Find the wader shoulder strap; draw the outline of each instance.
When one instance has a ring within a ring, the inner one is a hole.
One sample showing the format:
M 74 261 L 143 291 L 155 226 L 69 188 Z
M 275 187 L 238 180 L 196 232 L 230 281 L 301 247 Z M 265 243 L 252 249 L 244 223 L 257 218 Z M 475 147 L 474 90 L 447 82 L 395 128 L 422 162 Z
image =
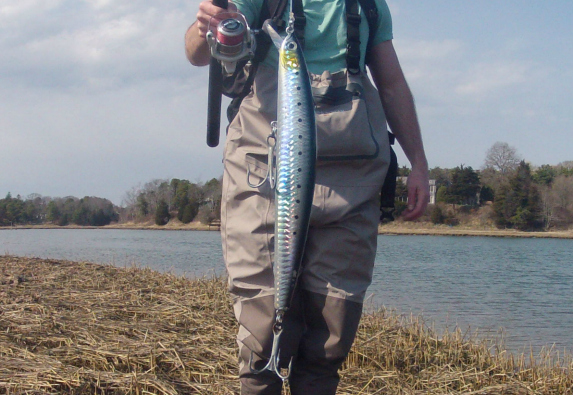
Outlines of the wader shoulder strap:
M 378 28 L 378 11 L 374 0 L 346 0 L 347 39 L 347 68 L 350 74 L 358 74 L 360 71 L 360 26 L 361 18 L 358 6 L 359 3 L 366 17 L 369 28 L 369 35 L 366 54 L 366 63 L 368 63 L 371 46 L 374 37 Z
M 346 57 L 347 69 L 349 73 L 355 75 L 360 73 L 360 33 L 359 29 L 361 20 L 361 17 L 359 12 L 357 0 L 346 0 L 346 10 L 347 32 L 347 50 Z
M 369 27 L 369 35 L 366 53 L 366 63 L 368 63 L 370 55 L 373 40 L 376 34 L 378 27 L 378 21 L 379 17 L 378 10 L 376 6 L 375 0 L 358 0 L 363 11 L 366 17 Z
M 304 49 L 305 44 L 305 40 L 304 35 L 306 23 L 306 18 L 304 14 L 304 8 L 302 0 L 292 0 L 293 13 L 295 18 L 294 23 L 295 34 L 299 42 Z

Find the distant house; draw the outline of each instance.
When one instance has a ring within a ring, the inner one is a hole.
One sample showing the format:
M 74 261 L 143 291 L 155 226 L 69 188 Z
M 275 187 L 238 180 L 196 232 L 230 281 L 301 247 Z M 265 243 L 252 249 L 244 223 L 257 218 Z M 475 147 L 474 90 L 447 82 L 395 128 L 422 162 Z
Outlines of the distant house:
M 431 204 L 435 204 L 436 202 L 437 188 L 435 179 L 431 179 L 429 180 L 430 196 L 429 203 Z
M 437 192 L 436 181 L 435 179 L 430 179 L 429 182 L 429 192 L 430 190 L 429 204 L 435 204 L 436 202 L 436 196 Z M 397 180 L 401 180 L 406 186 L 408 177 L 397 177 Z

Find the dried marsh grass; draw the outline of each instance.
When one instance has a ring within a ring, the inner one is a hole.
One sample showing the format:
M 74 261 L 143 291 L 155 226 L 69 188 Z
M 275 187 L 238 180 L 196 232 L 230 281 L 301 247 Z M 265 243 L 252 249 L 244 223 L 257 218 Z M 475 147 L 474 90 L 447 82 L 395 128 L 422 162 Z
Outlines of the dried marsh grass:
M 0 256 L 0 394 L 234 394 L 239 392 L 236 374 L 235 323 L 224 280 L 216 278 L 190 279 L 139 268 L 122 269 L 89 263 Z M 341 372 L 340 394 L 573 394 L 573 364 L 569 356 L 561 357 L 549 349 L 543 356 L 511 356 L 499 345 L 492 345 L 455 330 L 438 338 L 419 318 L 382 311 L 364 316 L 355 345 Z

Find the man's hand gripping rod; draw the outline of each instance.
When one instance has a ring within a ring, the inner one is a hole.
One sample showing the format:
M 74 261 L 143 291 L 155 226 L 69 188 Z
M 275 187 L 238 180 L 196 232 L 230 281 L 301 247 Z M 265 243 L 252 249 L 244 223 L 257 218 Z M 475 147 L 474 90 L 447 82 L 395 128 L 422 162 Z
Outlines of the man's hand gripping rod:
M 254 54 L 255 42 L 245 19 L 239 14 L 233 13 L 219 23 L 215 32 L 211 30 L 208 32 L 206 37 L 210 48 L 211 54 L 209 73 L 209 80 L 207 126 L 207 144 L 211 147 L 215 147 L 219 144 L 221 107 L 223 82 L 223 68 L 225 73 L 229 75 L 234 73 L 236 65 L 239 60 L 251 58 Z M 214 5 L 224 9 L 228 9 L 228 0 L 213 0 Z

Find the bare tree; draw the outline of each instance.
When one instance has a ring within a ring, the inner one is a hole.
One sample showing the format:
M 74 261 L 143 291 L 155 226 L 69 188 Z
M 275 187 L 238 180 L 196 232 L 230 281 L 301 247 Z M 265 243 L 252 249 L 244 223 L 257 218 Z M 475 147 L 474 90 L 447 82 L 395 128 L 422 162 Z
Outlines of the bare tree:
M 554 225 L 555 217 L 555 205 L 553 196 L 551 186 L 547 185 L 540 186 L 540 191 L 542 207 L 542 213 L 546 231 Z
M 498 171 L 503 175 L 506 175 L 517 168 L 521 160 L 520 156 L 517 154 L 517 150 L 504 142 L 497 142 L 487 151 L 484 168 L 492 168 Z
M 126 222 L 135 220 L 137 216 L 137 199 L 141 191 L 141 184 L 138 184 L 126 192 L 122 200 L 122 205 L 124 209 L 120 211 L 120 222 Z
M 567 177 L 561 175 L 554 180 L 552 190 L 556 205 L 560 208 L 566 209 L 573 212 L 573 177 Z
M 573 161 L 566 161 L 559 163 L 556 167 L 557 172 L 560 174 L 568 176 L 573 176 Z
M 545 226 L 547 228 L 553 227 L 566 228 L 570 226 L 573 221 L 573 177 L 561 175 L 556 177 L 552 184 L 543 186 L 541 194 L 544 214 Z
M 151 181 L 146 183 L 145 183 L 142 189 L 140 194 L 143 193 L 147 202 L 149 203 L 149 212 L 154 214 L 161 200 L 168 202 L 171 200 L 169 194 L 169 179 L 155 179 Z

